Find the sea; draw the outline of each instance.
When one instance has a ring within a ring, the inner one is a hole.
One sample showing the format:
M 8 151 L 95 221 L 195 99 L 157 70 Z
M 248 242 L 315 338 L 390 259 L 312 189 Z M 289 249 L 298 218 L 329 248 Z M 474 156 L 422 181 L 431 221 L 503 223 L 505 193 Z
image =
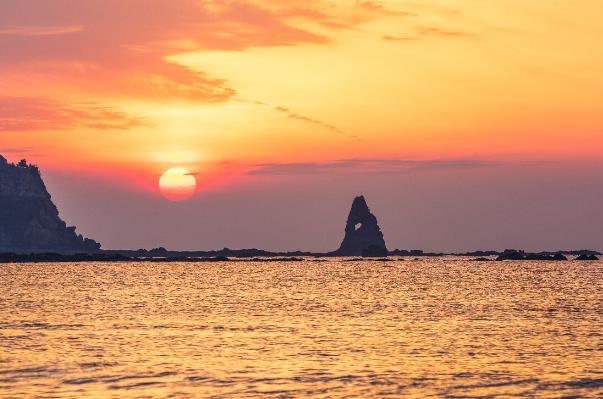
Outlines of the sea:
M 205 263 L 104 263 L 0 264 L 0 398 L 499 398 L 603 398 L 603 262 L 478 262 L 460 258 L 435 258 L 375 260 L 342 259 L 308 259 L 292 262 L 245 261 Z

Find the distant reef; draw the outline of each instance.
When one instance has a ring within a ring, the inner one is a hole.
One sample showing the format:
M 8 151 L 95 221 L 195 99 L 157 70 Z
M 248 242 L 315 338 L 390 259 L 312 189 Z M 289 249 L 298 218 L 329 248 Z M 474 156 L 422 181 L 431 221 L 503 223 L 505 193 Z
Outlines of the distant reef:
M 76 227 L 68 227 L 64 221 L 60 219 L 57 208 L 53 203 L 42 179 L 38 168 L 22 160 L 16 164 L 10 163 L 0 154 L 0 252 L 11 253 L 33 253 L 50 252 L 66 254 L 82 252 L 93 253 L 100 250 L 101 245 L 95 241 L 76 233 Z
M 578 255 L 574 260 L 583 261 L 595 261 L 600 259 L 596 256 L 601 254 L 597 252 L 587 250 L 577 251 L 565 251 L 551 252 L 527 253 L 521 250 L 508 249 L 498 254 L 496 261 L 518 261 L 525 260 L 532 261 L 536 260 L 553 261 L 564 261 L 568 260 L 567 255 Z

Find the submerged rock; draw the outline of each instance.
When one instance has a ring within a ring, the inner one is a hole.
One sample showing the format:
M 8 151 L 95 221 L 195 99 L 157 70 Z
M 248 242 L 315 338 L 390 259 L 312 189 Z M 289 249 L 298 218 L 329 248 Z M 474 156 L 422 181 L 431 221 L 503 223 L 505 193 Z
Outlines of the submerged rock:
M 0 252 L 31 253 L 51 252 L 62 253 L 95 252 L 100 249 L 100 245 L 95 241 L 76 234 L 75 227 L 69 227 L 60 218 L 57 208 L 53 203 L 41 177 L 39 170 L 35 165 L 29 165 L 24 159 L 16 164 L 9 163 L 0 155 Z
M 345 236 L 338 250 L 332 254 L 339 256 L 387 256 L 388 252 L 383 235 L 378 224 L 377 219 L 371 212 L 363 196 L 359 196 L 354 199 L 347 221 L 345 229 Z

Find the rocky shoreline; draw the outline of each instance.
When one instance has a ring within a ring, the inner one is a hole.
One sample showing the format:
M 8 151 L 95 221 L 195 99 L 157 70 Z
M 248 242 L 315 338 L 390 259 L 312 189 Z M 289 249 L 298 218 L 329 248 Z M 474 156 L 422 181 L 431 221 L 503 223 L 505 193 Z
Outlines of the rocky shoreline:
M 235 251 L 228 256 L 220 255 L 193 255 L 189 253 L 179 253 L 172 252 L 167 256 L 129 256 L 119 252 L 108 251 L 106 252 L 85 254 L 34 253 L 28 254 L 0 253 L 0 264 L 15 263 L 73 263 L 94 262 L 115 263 L 119 262 L 128 263 L 152 262 L 171 263 L 185 262 L 196 263 L 233 262 L 325 262 L 329 259 L 339 258 L 347 262 L 361 262 L 366 261 L 387 262 L 419 260 L 423 258 L 436 257 L 450 257 L 455 261 L 465 260 L 481 262 L 524 261 L 596 261 L 600 260 L 599 256 L 589 253 L 583 253 L 576 256 L 559 252 L 552 255 L 533 253 L 527 253 L 519 251 L 507 251 L 496 256 L 475 258 L 467 254 L 441 254 L 417 257 L 392 255 L 381 257 L 337 257 L 332 254 L 316 253 L 307 253 L 295 256 L 284 254 L 264 252 L 260 255 L 239 256 Z

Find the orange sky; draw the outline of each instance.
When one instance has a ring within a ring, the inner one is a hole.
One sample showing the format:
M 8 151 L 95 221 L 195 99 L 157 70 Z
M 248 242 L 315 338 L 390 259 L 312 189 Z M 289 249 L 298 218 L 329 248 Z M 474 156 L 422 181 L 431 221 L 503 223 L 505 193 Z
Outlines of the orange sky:
M 268 163 L 326 162 L 343 159 L 517 159 L 600 158 L 603 145 L 603 79 L 602 2 L 595 0 L 567 1 L 407 1 L 261 0 L 247 1 L 137 0 L 25 1 L 0 3 L 0 148 L 10 158 L 26 156 L 48 168 L 142 176 L 150 181 L 171 165 L 191 168 L 207 181 L 240 175 Z
M 25 158 L 41 167 L 47 186 L 66 221 L 108 248 L 165 246 L 177 249 L 211 249 L 223 246 L 286 249 L 330 250 L 337 247 L 348 207 L 354 195 L 364 194 L 380 221 L 389 247 L 443 250 L 498 249 L 514 246 L 533 250 L 588 247 L 601 249 L 603 185 L 603 40 L 603 3 L 599 0 L 556 1 L 496 0 L 386 0 L 382 1 L 322 0 L 0 0 L 0 154 L 13 161 Z M 167 168 L 186 168 L 199 182 L 198 192 L 185 202 L 172 203 L 161 196 L 156 183 Z

